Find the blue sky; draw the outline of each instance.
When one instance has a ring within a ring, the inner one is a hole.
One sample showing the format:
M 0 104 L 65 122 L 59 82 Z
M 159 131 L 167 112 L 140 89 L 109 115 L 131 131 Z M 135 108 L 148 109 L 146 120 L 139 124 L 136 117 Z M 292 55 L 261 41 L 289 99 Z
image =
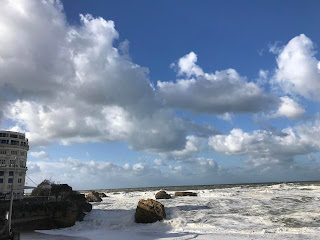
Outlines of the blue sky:
M 19 0 L 14 2 L 5 0 L 0 16 L 0 54 L 1 128 L 26 132 L 31 146 L 28 158 L 28 176 L 36 182 L 40 182 L 45 178 L 67 183 L 77 189 L 206 184 L 275 181 L 319 180 L 320 121 L 319 114 L 320 69 L 318 48 L 320 36 L 316 27 L 320 19 L 318 11 L 320 3 L 316 1 L 101 1 L 48 0 L 40 2 L 35 0 Z

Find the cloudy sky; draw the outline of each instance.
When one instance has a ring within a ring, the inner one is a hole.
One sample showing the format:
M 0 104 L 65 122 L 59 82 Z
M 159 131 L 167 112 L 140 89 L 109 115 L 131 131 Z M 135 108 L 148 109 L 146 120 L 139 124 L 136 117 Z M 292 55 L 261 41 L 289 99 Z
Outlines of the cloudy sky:
M 319 180 L 320 172 L 320 57 L 319 53 L 320 35 L 318 26 L 320 22 L 319 1 L 168 1 L 149 1 L 2 0 L 0 11 L 0 117 L 2 129 L 25 132 L 30 142 L 27 185 L 40 182 L 45 178 L 62 183 L 67 183 L 76 189 L 85 189 L 207 184 L 282 181 Z

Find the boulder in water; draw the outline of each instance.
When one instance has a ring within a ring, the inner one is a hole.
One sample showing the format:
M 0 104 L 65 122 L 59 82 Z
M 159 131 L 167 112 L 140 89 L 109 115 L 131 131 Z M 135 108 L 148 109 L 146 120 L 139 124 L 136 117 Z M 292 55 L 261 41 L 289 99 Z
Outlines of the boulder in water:
M 156 192 L 155 198 L 158 199 L 170 199 L 171 197 L 172 196 L 168 194 L 164 191 L 163 190 L 159 191 L 157 194 Z
M 98 192 L 92 191 L 86 196 L 87 201 L 90 202 L 100 202 L 102 201 L 101 197 L 100 197 Z
M 175 192 L 175 196 L 197 196 L 197 193 L 191 192 Z
M 167 217 L 166 216 L 166 215 L 164 207 L 161 203 L 155 200 L 151 199 L 146 199 L 148 200 L 141 199 L 138 203 L 138 205 L 136 209 L 135 217 L 135 221 L 138 223 L 151 223 L 162 220 Z
M 101 192 L 99 194 L 100 199 L 101 198 L 107 197 L 107 195 L 105 193 Z

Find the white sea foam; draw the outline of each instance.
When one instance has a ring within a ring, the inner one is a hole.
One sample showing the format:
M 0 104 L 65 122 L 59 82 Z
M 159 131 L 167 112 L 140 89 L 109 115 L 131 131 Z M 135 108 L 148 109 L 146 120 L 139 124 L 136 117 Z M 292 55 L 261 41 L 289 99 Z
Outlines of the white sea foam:
M 107 193 L 108 197 L 103 198 L 103 202 L 94 204 L 92 212 L 88 213 L 83 221 L 70 228 L 60 230 L 40 231 L 47 234 L 61 234 L 69 236 L 79 236 L 91 239 L 221 239 L 225 240 L 232 239 L 319 239 L 320 231 L 320 185 L 281 184 L 267 186 L 263 185 L 241 186 L 229 188 L 192 190 L 198 193 L 198 197 L 174 197 L 170 199 L 159 200 L 166 207 L 167 219 L 163 221 L 151 224 L 138 224 L 134 222 L 134 213 L 139 199 L 154 198 L 156 191 L 146 191 Z M 174 191 L 166 191 L 173 195 Z

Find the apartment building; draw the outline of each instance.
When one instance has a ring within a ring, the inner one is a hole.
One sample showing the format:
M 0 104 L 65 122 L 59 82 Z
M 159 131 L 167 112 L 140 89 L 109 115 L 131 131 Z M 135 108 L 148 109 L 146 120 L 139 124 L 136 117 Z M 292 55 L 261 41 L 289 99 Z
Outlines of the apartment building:
M 23 198 L 24 191 L 25 179 L 27 169 L 26 165 L 27 159 L 27 152 L 29 148 L 28 140 L 23 133 L 16 132 L 10 131 L 0 131 L 0 200 L 10 199 L 10 193 L 13 188 L 13 193 L 14 199 L 19 199 Z

